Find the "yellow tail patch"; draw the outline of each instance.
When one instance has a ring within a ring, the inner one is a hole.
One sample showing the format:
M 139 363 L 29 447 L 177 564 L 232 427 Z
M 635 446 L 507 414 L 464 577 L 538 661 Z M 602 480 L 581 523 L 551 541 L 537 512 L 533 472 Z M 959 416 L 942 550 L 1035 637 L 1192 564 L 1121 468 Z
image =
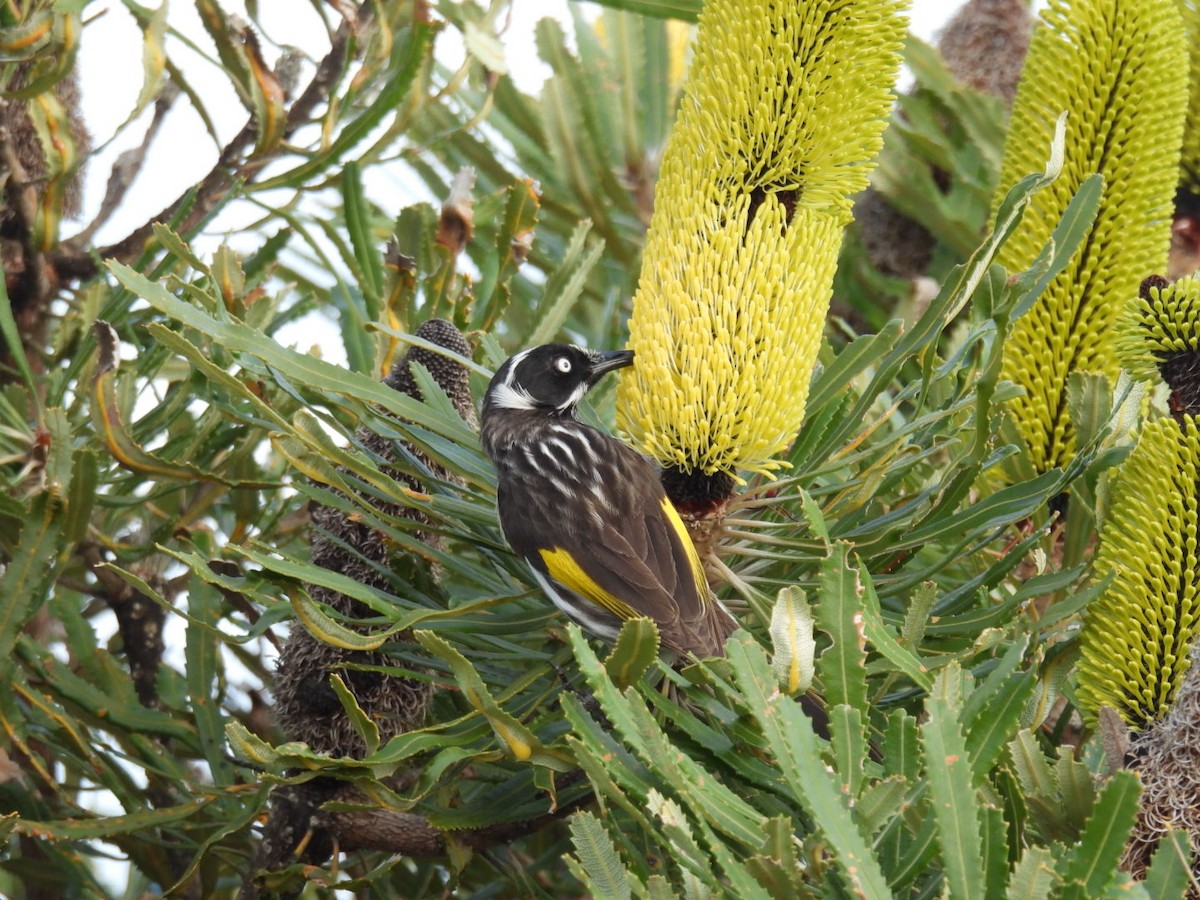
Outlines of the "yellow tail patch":
M 623 621 L 635 617 L 639 614 L 631 607 L 600 586 L 579 564 L 572 554 L 564 548 L 542 549 L 538 551 L 551 577 L 568 589 L 595 603 Z
M 702 561 L 689 534 L 685 525 L 674 506 L 668 498 L 664 496 L 661 502 L 662 509 L 668 521 L 677 535 L 687 555 L 692 571 L 698 594 L 702 601 L 708 596 L 709 588 Z

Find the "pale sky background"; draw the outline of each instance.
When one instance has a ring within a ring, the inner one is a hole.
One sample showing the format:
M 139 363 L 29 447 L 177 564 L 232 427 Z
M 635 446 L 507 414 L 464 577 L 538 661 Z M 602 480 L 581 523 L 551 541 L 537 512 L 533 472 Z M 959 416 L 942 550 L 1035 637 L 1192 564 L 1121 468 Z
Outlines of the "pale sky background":
M 118 0 L 89 3 L 79 62 L 86 119 L 97 148 L 109 141 L 133 106 L 142 84 L 141 32 Z M 146 159 L 151 168 L 135 181 L 120 212 L 95 238 L 99 245 L 119 239 L 202 178 L 214 164 L 220 151 L 185 98 L 180 98 Z M 536 21 L 550 15 L 569 22 L 566 0 L 515 0 L 509 26 L 502 37 L 512 77 L 524 91 L 536 94 L 550 70 L 537 58 L 533 37 Z M 263 44 L 264 56 L 273 65 L 280 45 L 297 46 L 310 60 L 319 60 L 328 49 L 324 29 L 311 5 L 301 0 L 259 0 L 263 30 L 276 45 Z M 248 115 L 219 69 L 169 36 L 169 54 L 183 65 L 195 88 L 206 100 L 222 141 L 230 139 L 244 124 Z M 113 162 L 119 153 L 138 144 L 150 117 L 148 109 L 137 123 L 90 161 L 82 222 L 89 221 L 99 207 Z M 910 12 L 913 32 L 929 41 L 962 1 L 915 0 Z M 177 1 L 169 6 L 169 24 L 210 52 L 212 46 L 191 3 Z M 394 204 L 397 209 L 427 197 L 413 196 L 414 187 L 397 173 L 389 184 L 370 184 L 374 201 Z M 439 57 L 449 65 L 461 61 L 463 51 L 452 28 L 438 36 Z M 229 0 L 221 5 L 231 13 L 245 17 L 244 0 Z M 583 3 L 585 15 L 599 11 L 599 6 Z M 82 223 L 67 223 L 66 235 L 82 227 Z M 304 85 L 313 70 L 310 64 L 301 78 Z

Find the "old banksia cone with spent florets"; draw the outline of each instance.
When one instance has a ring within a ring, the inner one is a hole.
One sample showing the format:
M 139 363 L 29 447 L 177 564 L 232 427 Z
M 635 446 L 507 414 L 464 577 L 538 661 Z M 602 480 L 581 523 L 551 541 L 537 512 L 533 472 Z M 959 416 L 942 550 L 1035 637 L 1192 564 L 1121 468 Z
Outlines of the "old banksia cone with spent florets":
M 431 681 L 382 673 L 395 662 L 383 651 L 352 651 L 326 643 L 298 623 L 280 655 L 275 687 L 277 719 L 289 739 L 306 741 L 315 751 L 332 756 L 363 756 L 365 742 L 330 685 L 330 675 L 340 676 L 362 710 L 378 724 L 382 741 L 421 725 L 432 693 Z M 386 572 L 395 549 L 385 535 L 365 520 L 329 506 L 314 504 L 313 510 L 312 562 L 382 591 L 391 588 Z M 397 391 L 420 399 L 421 395 L 411 368 L 415 362 L 427 369 L 464 419 L 473 421 L 474 413 L 466 369 L 456 361 L 421 347 L 411 347 L 384 381 Z M 448 320 L 432 319 L 419 326 L 416 336 L 466 357 L 471 350 L 462 334 Z M 365 605 L 324 586 L 310 585 L 312 597 L 349 619 L 372 615 Z M 362 427 L 355 437 L 370 451 L 386 462 L 399 459 L 394 441 Z M 425 521 L 419 511 L 375 496 L 367 500 L 380 514 Z M 449 473 L 415 447 L 411 449 L 437 477 L 452 479 Z M 393 478 L 415 490 L 422 487 L 395 469 L 386 469 Z M 433 533 L 419 533 L 417 537 L 436 547 L 441 539 Z

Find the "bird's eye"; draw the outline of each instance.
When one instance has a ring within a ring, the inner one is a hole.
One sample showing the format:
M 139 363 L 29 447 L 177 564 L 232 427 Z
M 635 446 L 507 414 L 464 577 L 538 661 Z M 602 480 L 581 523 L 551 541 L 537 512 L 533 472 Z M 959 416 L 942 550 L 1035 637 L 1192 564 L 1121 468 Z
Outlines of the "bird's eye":
M 572 368 L 572 362 L 566 357 L 558 357 L 554 363 L 555 368 L 562 374 L 567 374 L 571 372 Z

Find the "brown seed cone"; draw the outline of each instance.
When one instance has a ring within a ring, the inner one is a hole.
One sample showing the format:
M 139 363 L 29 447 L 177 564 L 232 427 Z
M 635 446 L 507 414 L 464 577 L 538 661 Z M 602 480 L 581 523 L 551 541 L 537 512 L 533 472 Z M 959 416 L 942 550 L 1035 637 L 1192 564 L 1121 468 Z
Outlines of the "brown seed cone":
M 36 182 L 46 177 L 47 171 L 45 155 L 32 121 L 28 113 L 27 101 L 20 98 L 9 98 L 0 103 L 0 127 L 6 129 L 15 154 L 28 179 Z M 53 87 L 53 91 L 65 111 L 71 126 L 71 137 L 79 157 L 86 157 L 91 149 L 91 136 L 82 117 L 79 79 L 73 69 Z M 84 168 L 80 167 L 67 184 L 63 199 L 63 215 L 70 217 L 78 216 L 82 208 Z M 13 75 L 3 90 L 14 91 L 23 87 L 32 67 L 33 63 L 22 63 L 13 69 Z
M 886 275 L 902 278 L 913 278 L 926 272 L 932 258 L 935 240 L 927 229 L 894 208 L 883 194 L 872 187 L 857 197 L 854 208 L 854 215 L 863 249 L 873 266 Z
M 360 666 L 381 667 L 394 666 L 396 662 L 383 652 L 359 652 L 346 650 L 325 644 L 302 627 L 297 627 L 289 637 L 278 663 L 276 674 L 276 718 L 290 739 L 304 741 L 315 751 L 330 756 L 364 757 L 366 746 L 344 710 L 329 681 L 330 675 L 338 675 L 363 709 L 378 726 L 382 743 L 419 726 L 424 719 L 433 692 L 429 682 L 354 668 Z
M 951 72 L 963 83 L 982 92 L 1000 97 L 1010 108 L 1014 99 L 1032 33 L 1033 19 L 1025 0 L 969 0 L 944 27 L 939 38 L 938 47 Z
M 48 172 L 46 154 L 28 111 L 31 100 L 13 96 L 0 96 L 0 130 L 6 143 L 0 156 L 0 181 L 4 190 L 0 200 L 0 257 L 12 311 L 32 366 L 39 371 L 41 364 L 41 352 L 50 318 L 44 307 L 61 286 L 61 273 L 30 245 L 36 217 L 35 209 L 45 194 Z M 85 162 L 76 168 L 63 187 L 60 212 L 67 218 L 81 214 L 86 159 L 91 149 L 91 136 L 82 118 L 78 78 L 72 70 L 47 92 L 55 95 L 65 111 L 75 154 Z M 0 93 L 20 90 L 32 75 L 34 63 L 27 60 L 13 67 L 7 80 L 0 83 Z M 7 352 L 0 352 L 0 365 L 12 364 Z
M 329 675 L 336 672 L 352 691 L 360 707 L 378 724 L 382 743 L 421 724 L 433 690 L 427 681 L 356 670 L 355 666 L 387 666 L 393 662 L 385 653 L 348 651 L 325 644 L 297 624 L 282 651 L 276 673 L 275 697 L 277 722 L 290 739 L 307 742 L 313 750 L 331 756 L 364 756 L 366 748 L 329 684 Z M 338 510 L 314 504 L 311 510 L 314 530 L 311 541 L 313 563 L 346 575 L 369 587 L 387 589 L 392 548 L 383 534 Z M 384 381 L 398 391 L 421 398 L 409 364 L 416 362 L 427 369 L 467 422 L 476 419 L 465 367 L 424 348 L 411 347 Z M 467 357 L 471 350 L 462 334 L 448 321 L 433 319 L 421 325 L 416 336 Z M 362 604 L 340 593 L 316 586 L 308 586 L 312 597 L 346 616 L 362 617 L 371 614 Z M 364 428 L 356 434 L 363 445 L 384 460 L 396 460 L 399 455 L 390 440 Z M 386 515 L 422 521 L 420 512 L 373 498 L 369 502 Z M 414 447 L 409 448 L 441 479 L 455 480 L 449 473 Z M 384 470 L 416 491 L 422 487 L 409 477 L 388 468 Z M 440 546 L 440 538 L 426 533 L 421 538 L 432 547 Z

